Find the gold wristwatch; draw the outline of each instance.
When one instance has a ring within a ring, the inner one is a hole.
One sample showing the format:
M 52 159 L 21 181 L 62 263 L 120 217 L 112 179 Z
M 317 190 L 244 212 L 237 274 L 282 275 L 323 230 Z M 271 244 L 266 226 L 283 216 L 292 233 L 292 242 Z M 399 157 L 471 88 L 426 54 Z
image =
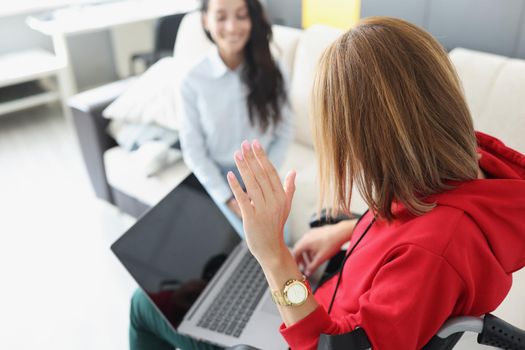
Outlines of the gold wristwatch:
M 311 292 L 311 288 L 309 283 L 307 279 L 303 276 L 303 280 L 291 279 L 286 282 L 282 291 L 272 291 L 271 295 L 274 302 L 279 305 L 284 306 L 299 306 L 305 303 L 308 297 Z

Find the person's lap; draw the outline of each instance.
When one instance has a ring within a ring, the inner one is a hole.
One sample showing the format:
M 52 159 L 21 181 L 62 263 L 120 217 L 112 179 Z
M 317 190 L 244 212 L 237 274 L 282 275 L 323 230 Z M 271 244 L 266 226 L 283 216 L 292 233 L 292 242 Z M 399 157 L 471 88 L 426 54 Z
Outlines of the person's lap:
M 131 350 L 139 350 L 146 349 L 159 350 L 168 349 L 173 350 L 175 347 L 184 350 L 188 349 L 205 350 L 217 350 L 222 348 L 205 343 L 197 341 L 189 337 L 178 334 L 162 316 L 142 290 L 138 289 L 132 297 L 130 315 L 130 326 L 129 341 Z M 238 217 L 228 208 L 226 204 L 216 202 L 216 204 L 242 239 L 244 239 L 244 233 L 242 220 Z M 288 244 L 289 234 L 289 229 L 287 223 L 284 230 L 285 232 L 285 240 Z M 239 172 L 236 168 L 220 169 L 223 170 L 233 170 Z
M 195 340 L 189 337 L 177 333 L 158 311 L 142 290 L 137 289 L 132 297 L 130 313 L 130 327 L 129 336 L 130 350 L 173 350 L 177 348 L 184 350 L 219 350 L 223 348 Z

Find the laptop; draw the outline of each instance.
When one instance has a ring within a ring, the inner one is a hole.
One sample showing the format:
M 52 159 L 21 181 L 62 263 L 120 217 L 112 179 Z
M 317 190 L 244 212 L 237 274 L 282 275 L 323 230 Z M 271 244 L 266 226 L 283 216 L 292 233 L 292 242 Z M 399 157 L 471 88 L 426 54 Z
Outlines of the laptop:
M 111 246 L 112 251 L 131 274 L 161 314 L 177 332 L 205 342 L 225 347 L 243 344 L 262 349 L 289 349 L 278 330 L 282 320 L 271 298 L 263 272 L 244 242 L 194 175 L 190 174 L 187 178 L 154 207 L 145 214 Z

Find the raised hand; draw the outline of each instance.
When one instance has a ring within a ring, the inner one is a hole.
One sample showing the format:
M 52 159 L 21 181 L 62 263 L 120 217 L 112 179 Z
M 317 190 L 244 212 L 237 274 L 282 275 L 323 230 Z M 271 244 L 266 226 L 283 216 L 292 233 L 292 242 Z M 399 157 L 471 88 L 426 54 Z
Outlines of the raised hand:
M 245 140 L 241 146 L 241 150 L 235 153 L 234 158 L 246 188 L 246 194 L 242 189 L 234 174 L 230 172 L 227 176 L 229 184 L 241 210 L 247 246 L 262 266 L 275 259 L 279 259 L 284 254 L 288 253 L 288 249 L 284 243 L 283 232 L 284 225 L 289 215 L 295 187 L 295 171 L 291 171 L 286 178 L 284 187 L 275 168 L 266 155 L 260 144 L 255 140 L 252 144 Z

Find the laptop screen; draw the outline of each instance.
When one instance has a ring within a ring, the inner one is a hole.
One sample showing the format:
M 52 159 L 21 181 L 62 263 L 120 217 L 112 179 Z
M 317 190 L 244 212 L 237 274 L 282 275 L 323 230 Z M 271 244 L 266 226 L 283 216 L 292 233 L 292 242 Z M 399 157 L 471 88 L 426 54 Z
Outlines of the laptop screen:
M 139 219 L 127 232 L 112 245 L 111 249 L 158 308 L 176 329 L 186 313 L 228 256 L 241 240 L 239 236 L 197 179 L 191 174 L 162 200 Z

